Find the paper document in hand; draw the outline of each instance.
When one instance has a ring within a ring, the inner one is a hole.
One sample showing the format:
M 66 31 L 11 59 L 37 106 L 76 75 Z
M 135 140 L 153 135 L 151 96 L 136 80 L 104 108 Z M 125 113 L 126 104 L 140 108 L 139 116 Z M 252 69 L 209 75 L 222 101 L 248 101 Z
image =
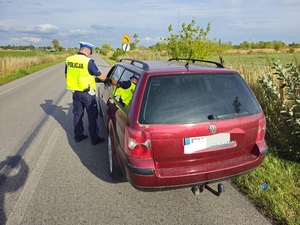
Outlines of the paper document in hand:
M 92 96 L 96 94 L 95 93 L 94 89 L 90 86 L 89 91 L 88 93 Z

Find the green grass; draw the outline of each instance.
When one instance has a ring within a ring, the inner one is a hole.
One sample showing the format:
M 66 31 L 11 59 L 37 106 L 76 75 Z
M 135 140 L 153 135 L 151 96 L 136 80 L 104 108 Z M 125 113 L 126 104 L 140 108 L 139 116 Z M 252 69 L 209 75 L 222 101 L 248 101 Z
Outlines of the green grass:
M 101 55 L 101 56 L 106 62 L 112 66 L 116 64 L 116 61 L 111 59 L 107 56 Z
M 300 205 L 300 167 L 298 163 L 292 162 L 279 158 L 272 154 L 266 156 L 263 165 L 250 173 L 236 178 L 232 180 L 235 186 L 251 199 L 258 207 L 261 212 L 273 220 L 277 224 L 300 225 L 300 219 L 299 215 Z M 264 189 L 260 186 L 264 183 L 268 184 L 268 188 Z
M 4 84 L 12 81 L 18 79 L 27 75 L 43 69 L 54 65 L 64 61 L 64 59 L 59 59 L 61 60 L 58 60 L 51 62 L 39 65 L 26 70 L 24 69 L 21 70 L 16 73 L 12 74 L 2 77 L 0 77 L 0 85 L 2 85 Z
M 254 54 L 225 54 L 222 56 L 224 60 L 224 65 L 240 65 L 252 67 L 255 66 L 269 66 L 273 58 L 274 59 L 279 60 L 284 64 L 291 62 L 296 62 L 294 63 L 300 64 L 300 53 L 270 53 L 266 54 L 260 53 L 261 54 L 256 54 L 252 53 Z M 213 58 L 212 56 L 212 60 L 219 61 L 219 57 L 218 56 L 214 56 Z
M 58 55 L 62 53 L 58 52 L 53 52 L 37 50 L 33 51 L 19 50 L 4 50 L 0 51 L 0 57 L 27 57 L 34 56 L 47 55 L 54 54 Z
M 15 50 L 4 50 L 0 52 L 0 85 L 7 83 L 37 71 L 43 69 L 61 62 L 65 60 L 65 58 L 71 53 L 61 52 L 53 52 L 37 50 L 33 51 Z M 14 60 L 6 60 L 12 58 Z M 17 70 L 16 68 L 16 64 L 18 65 Z

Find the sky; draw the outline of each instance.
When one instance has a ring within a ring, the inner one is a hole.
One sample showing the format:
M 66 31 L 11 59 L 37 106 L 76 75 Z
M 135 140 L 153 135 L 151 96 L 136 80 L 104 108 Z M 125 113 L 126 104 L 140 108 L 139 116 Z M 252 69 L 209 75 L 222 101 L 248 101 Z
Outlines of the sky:
M 52 46 L 52 39 L 58 39 L 61 46 L 68 48 L 78 47 L 80 41 L 90 42 L 97 47 L 107 44 L 114 48 L 122 47 L 122 38 L 127 33 L 133 42 L 133 35 L 137 33 L 139 42 L 138 46 L 150 46 L 155 44 L 163 38 L 169 37 L 171 33 L 167 30 L 170 24 L 173 28 L 172 34 L 177 34 L 183 22 L 187 24 L 195 19 L 196 25 L 206 29 L 208 23 L 212 24 L 208 37 L 211 41 L 215 39 L 234 44 L 239 44 L 245 41 L 251 42 L 268 41 L 282 41 L 287 44 L 294 43 L 300 43 L 300 0 L 196 0 L 105 0 L 24 0 L 0 0 L 0 46 L 13 45 L 34 45 L 35 47 Z

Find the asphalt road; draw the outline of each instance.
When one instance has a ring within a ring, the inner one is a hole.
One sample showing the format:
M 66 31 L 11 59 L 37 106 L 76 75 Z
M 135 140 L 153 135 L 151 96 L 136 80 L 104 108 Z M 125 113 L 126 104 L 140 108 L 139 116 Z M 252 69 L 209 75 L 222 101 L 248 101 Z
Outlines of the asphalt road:
M 0 86 L 0 138 L 0 224 L 39 224 L 119 224 L 139 225 L 144 224 L 208 224 L 249 225 L 270 224 L 267 219 L 263 217 L 249 201 L 229 184 L 225 182 L 225 192 L 219 197 L 215 196 L 206 190 L 198 196 L 193 195 L 190 188 L 159 192 L 143 192 L 136 190 L 127 182 L 114 183 L 109 176 L 108 169 L 106 142 L 93 147 L 88 139 L 76 144 L 73 138 L 72 116 L 72 96 L 70 92 L 65 90 L 64 67 L 63 63 L 25 77 L 5 85 Z M 95 60 L 101 71 L 106 74 L 110 68 L 98 55 L 94 55 Z M 106 133 L 101 118 L 99 118 L 101 133 L 106 138 Z M 85 117 L 85 129 L 87 132 L 87 121 Z

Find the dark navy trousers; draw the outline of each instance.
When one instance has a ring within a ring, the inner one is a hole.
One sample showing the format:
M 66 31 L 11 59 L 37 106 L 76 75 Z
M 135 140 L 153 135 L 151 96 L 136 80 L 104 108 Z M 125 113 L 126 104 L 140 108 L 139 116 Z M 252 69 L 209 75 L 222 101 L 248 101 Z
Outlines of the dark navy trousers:
M 99 134 L 99 130 L 97 122 L 98 115 L 98 111 L 96 99 L 95 95 L 93 96 L 92 96 L 86 92 L 75 91 L 74 93 L 73 91 L 73 103 L 74 125 L 74 129 L 75 139 L 78 139 L 82 137 L 84 130 L 83 123 L 82 119 L 84 115 L 84 109 L 86 109 L 88 120 L 89 125 L 88 126 L 89 132 L 92 142 L 97 140 L 100 138 Z

